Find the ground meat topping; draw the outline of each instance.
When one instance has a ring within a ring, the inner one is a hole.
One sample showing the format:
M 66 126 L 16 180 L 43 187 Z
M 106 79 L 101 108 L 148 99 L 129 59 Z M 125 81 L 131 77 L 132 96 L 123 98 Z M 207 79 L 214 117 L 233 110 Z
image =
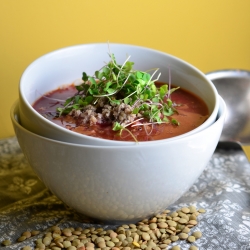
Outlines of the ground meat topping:
M 79 124 L 87 124 L 91 125 L 100 124 L 111 124 L 117 121 L 118 122 L 123 126 L 133 122 L 134 121 L 138 118 L 142 117 L 143 116 L 139 113 L 137 114 L 133 114 L 133 109 L 135 108 L 125 103 L 117 104 L 108 104 L 107 99 L 108 98 L 100 98 L 98 101 L 96 106 L 90 105 L 85 106 L 82 111 L 74 109 L 68 114 L 74 118 L 77 118 Z M 140 104 L 139 101 L 136 106 Z

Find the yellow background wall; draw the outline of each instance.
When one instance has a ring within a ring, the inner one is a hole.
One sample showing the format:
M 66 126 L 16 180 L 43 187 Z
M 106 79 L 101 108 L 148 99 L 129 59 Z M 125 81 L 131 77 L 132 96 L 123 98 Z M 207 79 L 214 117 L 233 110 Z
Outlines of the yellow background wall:
M 179 57 L 193 64 L 205 73 L 213 70 L 229 68 L 238 68 L 250 70 L 250 0 L 244 0 L 147 0 L 9 0 L 0 0 L 0 138 L 14 135 L 9 116 L 10 107 L 18 97 L 18 86 L 20 77 L 25 68 L 34 60 L 45 53 L 66 46 L 84 43 L 99 42 L 111 42 L 135 44 L 161 50 Z

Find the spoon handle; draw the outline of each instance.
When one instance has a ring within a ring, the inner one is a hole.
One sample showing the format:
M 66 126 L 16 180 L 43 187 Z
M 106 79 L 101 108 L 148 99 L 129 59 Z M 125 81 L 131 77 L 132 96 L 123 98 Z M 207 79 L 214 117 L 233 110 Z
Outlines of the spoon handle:
M 244 152 L 247 157 L 247 158 L 250 163 L 250 145 L 241 145 L 242 148 Z

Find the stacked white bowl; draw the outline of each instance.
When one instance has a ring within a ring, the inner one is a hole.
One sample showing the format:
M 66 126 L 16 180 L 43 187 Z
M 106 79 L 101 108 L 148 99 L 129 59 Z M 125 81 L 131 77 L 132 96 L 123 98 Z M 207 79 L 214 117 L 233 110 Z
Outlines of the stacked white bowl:
M 131 55 L 131 59 L 140 70 L 159 68 L 162 74 L 159 81 L 168 82 L 169 78 L 169 67 L 171 71 L 171 79 L 172 83 L 190 91 L 202 98 L 208 106 L 209 112 L 209 117 L 202 125 L 187 133 L 168 139 L 139 143 L 101 139 L 79 134 L 58 126 L 45 118 L 32 108 L 32 104 L 43 94 L 56 89 L 62 85 L 69 84 L 81 77 L 83 71 L 94 74 L 95 70 L 102 67 L 104 61 L 109 61 L 107 44 L 98 44 L 98 43 L 73 46 L 55 51 L 40 57 L 29 66 L 23 74 L 20 83 L 20 94 L 19 99 L 13 106 L 11 110 L 11 117 L 18 141 L 31 166 L 48 188 L 64 202 L 78 212 L 95 219 L 111 222 L 137 221 L 157 213 L 165 209 L 187 191 L 203 171 L 215 149 L 220 137 L 224 122 L 226 112 L 225 103 L 219 96 L 214 86 L 201 71 L 184 61 L 165 53 L 150 49 L 131 45 L 119 44 L 109 44 L 111 52 L 115 54 L 117 61 L 124 61 L 127 55 Z

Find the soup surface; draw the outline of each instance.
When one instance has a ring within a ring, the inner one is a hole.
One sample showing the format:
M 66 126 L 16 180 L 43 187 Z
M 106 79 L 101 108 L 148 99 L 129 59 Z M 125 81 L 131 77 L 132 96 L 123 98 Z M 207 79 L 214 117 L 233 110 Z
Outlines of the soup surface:
M 121 131 L 114 131 L 111 124 L 107 122 L 91 124 L 91 123 L 84 124 L 81 119 L 78 118 L 71 115 L 64 115 L 58 116 L 57 108 L 61 107 L 67 98 L 74 96 L 78 92 L 73 84 L 68 86 L 58 89 L 46 94 L 36 101 L 33 106 L 41 115 L 60 126 L 75 132 L 90 136 L 106 139 L 125 141 L 149 141 L 169 138 L 183 134 L 192 130 L 201 125 L 208 117 L 209 112 L 205 102 L 195 95 L 183 89 L 178 89 L 171 94 L 171 99 L 177 112 L 171 115 L 171 119 L 178 121 L 178 125 L 168 122 L 159 124 L 155 123 L 150 123 L 143 119 L 136 123 L 134 123 Z M 161 83 L 157 83 L 156 86 L 161 86 Z

